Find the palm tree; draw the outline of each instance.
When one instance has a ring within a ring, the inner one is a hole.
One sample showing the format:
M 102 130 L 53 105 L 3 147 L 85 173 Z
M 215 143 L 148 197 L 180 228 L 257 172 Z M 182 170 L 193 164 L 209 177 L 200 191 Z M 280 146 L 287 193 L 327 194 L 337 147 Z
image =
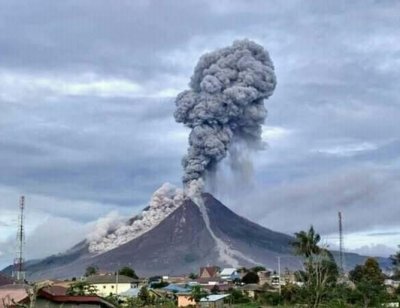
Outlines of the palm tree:
M 296 254 L 301 255 L 308 259 L 312 259 L 312 256 L 320 253 L 321 249 L 318 245 L 318 244 L 321 239 L 320 234 L 316 233 L 312 225 L 311 225 L 309 230 L 307 232 L 305 231 L 296 232 L 295 235 L 296 240 L 292 243 L 292 245 L 295 249 Z

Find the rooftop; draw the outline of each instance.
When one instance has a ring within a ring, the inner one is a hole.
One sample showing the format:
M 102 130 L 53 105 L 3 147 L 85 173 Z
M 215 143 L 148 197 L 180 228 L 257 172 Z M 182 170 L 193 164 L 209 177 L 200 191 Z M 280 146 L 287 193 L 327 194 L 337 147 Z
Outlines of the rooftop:
M 0 273 L 0 286 L 12 284 L 14 283 L 14 280 L 10 277 Z
M 133 283 L 139 281 L 137 280 L 132 278 L 124 275 L 118 275 L 117 279 L 117 275 L 111 274 L 112 275 L 109 274 L 105 275 L 96 275 L 90 276 L 86 278 L 86 282 L 90 283 L 91 284 L 104 284 L 111 283 L 115 284 L 118 279 L 118 283 Z
M 229 276 L 235 273 L 238 270 L 235 268 L 225 268 L 221 271 L 220 276 Z
M 209 295 L 205 297 L 200 299 L 200 302 L 213 302 L 221 300 L 231 295 L 229 294 L 216 294 L 212 295 Z

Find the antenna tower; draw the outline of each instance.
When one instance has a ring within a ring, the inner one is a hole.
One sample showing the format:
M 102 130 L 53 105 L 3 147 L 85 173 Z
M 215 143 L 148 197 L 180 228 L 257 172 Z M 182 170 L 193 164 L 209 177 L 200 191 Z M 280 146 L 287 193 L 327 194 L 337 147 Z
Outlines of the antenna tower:
M 24 262 L 23 252 L 24 253 L 25 232 L 24 231 L 24 216 L 25 196 L 20 196 L 19 210 L 20 210 L 18 218 L 17 241 L 16 256 L 14 260 L 14 267 L 12 275 L 15 280 L 22 283 L 25 279 Z
M 339 210 L 338 214 L 339 228 L 339 269 L 341 274 L 343 275 L 344 273 L 344 255 L 343 236 L 343 231 L 342 218 L 342 214 Z

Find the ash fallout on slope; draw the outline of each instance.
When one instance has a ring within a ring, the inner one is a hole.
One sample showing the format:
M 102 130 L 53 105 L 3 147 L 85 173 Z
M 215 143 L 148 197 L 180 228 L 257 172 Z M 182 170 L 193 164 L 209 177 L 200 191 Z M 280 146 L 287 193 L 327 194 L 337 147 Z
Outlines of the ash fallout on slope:
M 191 129 L 189 137 L 189 146 L 187 155 L 182 160 L 184 170 L 183 181 L 187 187 L 193 182 L 202 181 L 206 175 L 214 172 L 217 164 L 229 154 L 232 159 L 231 166 L 241 168 L 234 164 L 240 164 L 239 149 L 243 148 L 256 150 L 262 148 L 262 127 L 267 115 L 267 111 L 264 105 L 264 100 L 271 96 L 276 86 L 276 78 L 273 64 L 267 51 L 261 46 L 247 39 L 234 42 L 232 46 L 220 49 L 203 55 L 195 68 L 194 73 L 189 84 L 190 89 L 182 92 L 178 95 L 175 102 L 176 108 L 174 115 L 176 122 L 182 123 Z

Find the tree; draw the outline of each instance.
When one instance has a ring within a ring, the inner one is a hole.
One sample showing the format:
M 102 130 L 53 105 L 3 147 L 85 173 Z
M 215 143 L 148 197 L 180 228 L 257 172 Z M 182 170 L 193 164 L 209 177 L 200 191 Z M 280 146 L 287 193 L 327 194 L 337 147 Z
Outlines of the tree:
M 242 279 L 242 282 L 246 284 L 257 283 L 255 284 L 259 283 L 260 278 L 259 277 L 257 274 L 257 273 L 250 271 L 252 272 L 248 272 Z
M 398 245 L 399 251 L 396 252 L 396 254 L 392 255 L 390 258 L 394 267 L 394 278 L 399 279 L 400 277 L 400 245 Z
M 319 234 L 315 232 L 315 231 L 312 225 L 311 225 L 308 231 L 301 231 L 297 233 L 295 233 L 295 236 L 296 240 L 292 243 L 292 245 L 295 249 L 296 254 L 304 256 L 307 259 L 312 259 L 313 255 L 317 255 L 320 251 L 320 246 L 319 248 L 318 244 L 320 240 L 321 239 Z
M 201 287 L 202 286 L 194 286 L 192 289 L 190 299 L 196 301 L 194 302 L 199 303 L 201 298 L 207 296 L 207 292 L 204 291 Z
M 84 281 L 77 281 L 72 284 L 69 287 L 66 292 L 69 295 L 75 296 L 90 295 L 95 295 L 97 291 L 96 287 Z
M 256 266 L 250 269 L 250 271 L 257 273 L 261 271 L 265 271 L 267 269 L 264 267 L 259 265 L 257 266 Z
M 198 278 L 198 275 L 194 273 L 190 273 L 188 277 L 193 280 Z
M 117 272 L 121 275 L 122 275 L 133 278 L 134 279 L 138 279 L 138 277 L 133 269 L 127 266 L 123 267 Z
M 145 305 L 152 304 L 152 297 L 149 292 L 146 286 L 143 286 L 140 290 L 138 294 L 138 297 Z
M 251 301 L 249 297 L 248 297 L 241 291 L 237 289 L 233 289 L 233 288 L 228 291 L 230 295 L 229 299 L 232 304 L 241 304 L 248 303 Z
M 106 297 L 105 296 L 105 300 L 109 302 L 110 303 L 111 303 L 116 307 L 120 307 L 119 302 L 118 295 L 112 294 L 111 294 Z
M 220 287 L 219 289 L 218 285 L 214 285 L 211 289 L 211 293 L 214 294 L 218 294 L 220 291 Z
M 358 265 L 349 273 L 349 277 L 351 281 L 353 281 L 356 287 L 356 290 L 361 298 L 363 303 L 363 307 L 370 307 L 371 304 L 374 307 L 380 306 L 382 301 L 385 296 L 384 277 L 382 272 L 377 261 L 373 258 L 368 258 L 363 265 Z
M 85 275 L 83 276 L 87 277 L 89 276 L 96 275 L 98 272 L 98 267 L 93 265 L 89 266 L 88 266 L 85 271 Z
M 303 286 L 300 290 L 309 308 L 310 307 L 319 307 L 324 297 L 326 297 L 328 292 L 335 286 L 338 275 L 338 271 L 337 266 L 331 253 L 326 248 L 322 248 L 318 245 L 321 239 L 320 235 L 314 231 L 313 225 L 311 226 L 308 231 L 302 231 L 295 233 L 295 240 L 292 244 L 297 255 L 303 256 L 305 259 L 305 270 L 297 273 L 298 278 L 303 282 Z

